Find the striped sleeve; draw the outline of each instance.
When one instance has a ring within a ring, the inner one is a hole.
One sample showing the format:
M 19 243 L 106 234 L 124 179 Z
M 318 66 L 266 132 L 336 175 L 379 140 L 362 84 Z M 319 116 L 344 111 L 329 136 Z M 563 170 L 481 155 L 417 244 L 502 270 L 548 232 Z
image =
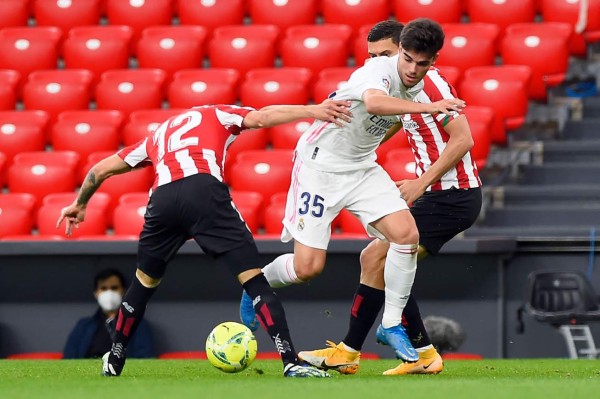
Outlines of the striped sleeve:
M 131 167 L 146 166 L 150 160 L 148 156 L 146 147 L 147 141 L 147 137 L 135 144 L 126 147 L 120 150 L 117 154 L 124 161 Z
M 455 90 L 439 72 L 436 68 L 432 68 L 427 74 L 424 80 L 424 90 L 432 102 L 436 102 L 445 99 L 450 99 L 457 98 L 457 94 Z M 444 126 L 451 121 L 463 113 L 454 111 L 449 114 L 439 114 L 434 118 Z

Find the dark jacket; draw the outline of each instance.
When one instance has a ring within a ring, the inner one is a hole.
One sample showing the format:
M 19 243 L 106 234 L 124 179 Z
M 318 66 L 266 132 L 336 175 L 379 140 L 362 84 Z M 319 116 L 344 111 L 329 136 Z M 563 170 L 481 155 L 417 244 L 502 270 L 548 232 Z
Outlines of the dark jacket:
M 99 308 L 93 316 L 80 319 L 69 335 L 64 350 L 64 359 L 70 359 L 85 358 L 94 336 L 98 328 L 106 328 L 102 320 L 101 311 Z M 142 320 L 128 343 L 126 353 L 128 358 L 149 358 L 156 357 L 149 324 L 144 320 Z

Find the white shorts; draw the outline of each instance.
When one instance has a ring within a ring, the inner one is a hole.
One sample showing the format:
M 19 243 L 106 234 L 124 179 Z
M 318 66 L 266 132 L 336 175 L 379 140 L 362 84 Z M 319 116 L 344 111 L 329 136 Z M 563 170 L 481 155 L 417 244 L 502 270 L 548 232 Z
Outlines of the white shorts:
M 290 188 L 288 193 L 281 240 L 287 242 L 293 239 L 307 246 L 320 249 L 327 249 L 331 234 L 331 223 L 344 207 L 358 217 L 370 236 L 385 239 L 383 235 L 369 224 L 389 214 L 402 210 L 408 210 L 407 204 L 401 197 L 398 189 L 393 181 L 381 166 L 377 165 L 368 169 L 346 172 L 324 172 L 309 168 L 297 157 L 294 164 Z

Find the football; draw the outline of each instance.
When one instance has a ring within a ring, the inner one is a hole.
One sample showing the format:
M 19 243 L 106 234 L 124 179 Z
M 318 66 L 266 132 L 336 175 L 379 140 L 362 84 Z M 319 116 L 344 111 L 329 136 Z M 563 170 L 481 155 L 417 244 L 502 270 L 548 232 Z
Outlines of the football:
M 207 337 L 206 344 L 206 348 L 207 358 L 213 366 L 224 372 L 231 373 L 235 373 L 243 370 L 249 366 L 255 359 L 257 352 L 257 342 L 252 332 L 245 325 L 235 322 L 225 322 L 216 326 Z

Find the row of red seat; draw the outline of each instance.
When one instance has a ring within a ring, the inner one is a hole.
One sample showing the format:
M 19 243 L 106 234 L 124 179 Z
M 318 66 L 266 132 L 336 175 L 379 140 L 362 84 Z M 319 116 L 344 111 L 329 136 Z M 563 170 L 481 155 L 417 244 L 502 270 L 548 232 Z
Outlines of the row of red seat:
M 32 194 L 24 193 L 0 194 L 0 239 L 12 239 L 25 238 L 35 230 L 35 239 L 64 239 L 63 230 L 56 229 L 56 223 L 62 208 L 72 203 L 76 194 L 72 192 L 62 192 L 45 195 L 40 206 L 36 208 L 36 199 Z M 115 207 L 111 209 L 111 196 L 103 192 L 98 192 L 91 200 L 86 210 L 86 220 L 73 233 L 72 238 L 99 238 L 111 228 L 112 238 L 129 239 L 136 239 L 142 229 L 148 198 L 148 192 L 132 192 L 121 195 Z M 234 202 L 253 234 L 263 234 L 276 235 L 281 233 L 285 206 L 286 193 L 278 193 L 272 196 L 270 201 L 264 201 L 262 194 L 256 192 L 238 191 L 232 190 L 231 194 Z M 333 224 L 333 228 L 336 234 L 345 233 L 356 235 L 365 235 L 364 229 L 358 220 L 347 211 L 343 211 Z
M 38 26 L 57 26 L 66 30 L 75 26 L 100 24 L 102 14 L 107 17 L 109 23 L 128 25 L 133 28 L 137 37 L 146 26 L 171 24 L 176 15 L 181 24 L 203 25 L 210 32 L 219 26 L 242 24 L 247 15 L 254 24 L 272 24 L 284 29 L 293 25 L 314 24 L 320 15 L 325 23 L 341 23 L 350 25 L 356 32 L 363 24 L 372 24 L 393 16 L 398 20 L 405 21 L 420 17 L 428 17 L 443 23 L 457 23 L 466 15 L 470 21 L 496 24 L 502 32 L 508 24 L 522 22 L 533 22 L 539 12 L 544 21 L 555 22 L 566 22 L 574 26 L 578 22 L 580 11 L 580 1 L 574 0 L 380 0 L 214 0 L 210 1 L 188 0 L 76 0 L 13 0 L 0 3 L 0 27 L 27 25 L 29 16 L 33 16 Z M 600 31 L 600 1 L 588 0 L 587 25 L 584 32 Z M 582 36 L 573 40 L 573 50 L 581 51 Z
M 101 27 L 81 28 L 82 36 L 70 36 L 75 42 L 65 41 L 62 51 L 67 71 L 76 71 L 62 78 L 60 73 L 51 74 L 47 70 L 56 70 L 59 54 L 58 42 L 59 36 L 56 28 L 20 28 L 0 30 L 0 69 L 15 70 L 19 75 L 4 77 L 4 91 L 9 95 L 13 86 L 16 91 L 11 100 L 27 96 L 23 88 L 28 82 L 47 81 L 51 79 L 69 79 L 80 86 L 79 91 L 88 92 L 90 85 L 97 87 L 95 94 L 102 108 L 104 97 L 112 98 L 113 93 L 104 96 L 103 88 L 112 80 L 140 79 L 161 87 L 177 74 L 177 81 L 186 85 L 192 75 L 180 71 L 201 68 L 203 63 L 202 27 L 155 27 L 147 29 L 138 46 L 138 66 L 142 69 L 156 69 L 161 71 L 133 73 L 126 79 L 121 70 L 129 66 L 128 42 L 120 35 L 129 28 L 116 26 Z M 527 95 L 532 99 L 546 100 L 546 84 L 557 84 L 563 81 L 567 70 L 569 54 L 568 43 L 572 33 L 571 25 L 556 23 L 533 23 L 510 25 L 499 47 L 503 64 L 528 65 L 533 70 Z M 289 28 L 296 33 L 284 38 L 280 56 L 284 67 L 304 68 L 289 85 L 305 86 L 327 68 L 346 68 L 349 63 L 349 28 L 344 25 L 311 25 Z M 278 76 L 273 72 L 260 75 L 246 76 L 247 71 L 262 68 L 273 68 L 276 63 L 276 48 L 277 28 L 273 26 L 246 25 L 218 28 L 222 35 L 216 35 L 208 46 L 211 68 L 231 68 L 239 72 L 237 76 L 230 75 L 223 83 L 235 86 L 243 78 L 266 79 L 269 75 Z M 447 45 L 440 53 L 437 65 L 458 68 L 458 81 L 470 67 L 495 65 L 498 28 L 488 24 L 444 25 L 447 37 Z M 356 52 L 366 57 L 366 30 L 356 42 Z M 161 100 L 163 92 L 142 96 L 153 103 Z M 118 83 L 121 92 L 130 93 L 134 87 Z M 191 91 L 204 93 L 205 87 L 197 85 Z M 250 86 L 242 95 L 252 93 L 255 88 Z M 181 96 L 171 92 L 176 104 Z M 326 94 L 322 91 L 313 96 L 319 99 Z M 278 87 L 266 87 L 264 91 L 276 91 Z M 3 103 L 10 108 L 11 95 Z M 61 89 L 52 85 L 54 91 Z

